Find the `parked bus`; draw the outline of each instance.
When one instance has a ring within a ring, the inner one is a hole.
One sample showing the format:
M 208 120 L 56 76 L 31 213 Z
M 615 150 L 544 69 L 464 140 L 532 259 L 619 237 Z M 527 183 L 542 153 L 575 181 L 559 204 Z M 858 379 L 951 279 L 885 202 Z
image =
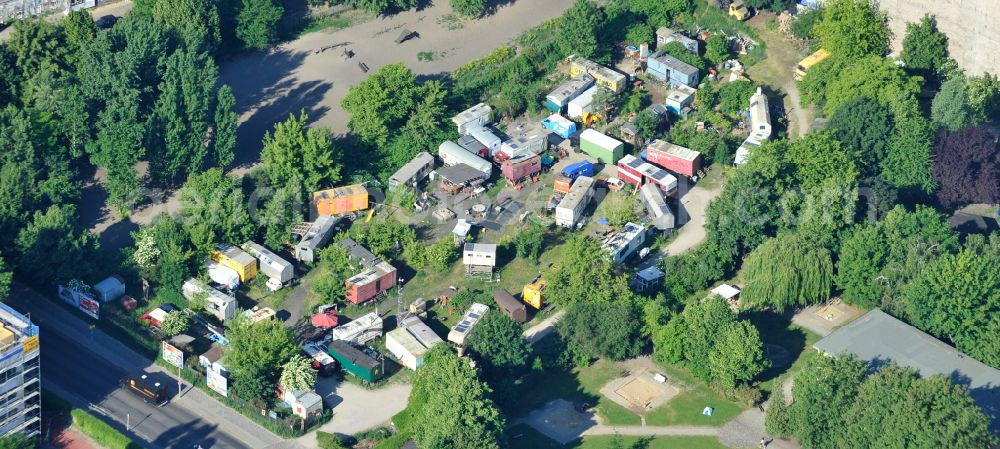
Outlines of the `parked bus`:
M 809 69 L 815 65 L 831 56 L 829 52 L 823 49 L 821 49 L 801 60 L 795 69 L 795 79 L 800 80 L 804 77 Z

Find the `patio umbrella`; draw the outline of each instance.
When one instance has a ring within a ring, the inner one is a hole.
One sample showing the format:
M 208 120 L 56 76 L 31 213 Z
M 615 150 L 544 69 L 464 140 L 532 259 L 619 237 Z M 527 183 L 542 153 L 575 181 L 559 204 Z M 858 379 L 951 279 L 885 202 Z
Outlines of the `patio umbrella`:
M 318 313 L 311 318 L 311 322 L 313 326 L 323 328 L 328 328 L 335 327 L 338 323 L 338 319 L 336 315 L 331 313 Z

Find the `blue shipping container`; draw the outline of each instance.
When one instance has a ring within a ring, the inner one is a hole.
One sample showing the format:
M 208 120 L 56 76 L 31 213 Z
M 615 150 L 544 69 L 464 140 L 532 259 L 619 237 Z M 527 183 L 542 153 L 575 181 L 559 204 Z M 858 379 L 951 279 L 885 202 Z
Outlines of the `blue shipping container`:
M 580 176 L 593 176 L 595 173 L 594 167 L 592 163 L 588 161 L 582 161 L 568 166 L 563 169 L 562 174 L 574 180 Z
M 576 125 L 575 123 L 556 114 L 555 114 L 541 121 L 541 124 L 547 129 L 563 138 L 568 138 L 576 132 Z

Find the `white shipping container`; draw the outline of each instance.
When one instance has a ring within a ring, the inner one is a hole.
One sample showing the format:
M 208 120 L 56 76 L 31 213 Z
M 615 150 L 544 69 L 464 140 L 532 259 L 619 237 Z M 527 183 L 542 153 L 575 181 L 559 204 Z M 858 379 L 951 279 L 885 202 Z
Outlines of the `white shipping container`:
M 478 124 L 473 123 L 466 126 L 468 133 L 488 149 L 488 153 L 491 157 L 499 150 L 502 143 L 502 140 L 486 127 Z
M 283 285 L 291 281 L 294 277 L 294 269 L 293 265 L 278 256 L 263 246 L 251 241 L 245 243 L 243 248 L 250 254 L 258 259 L 260 271 L 265 275 Z
M 439 156 L 445 165 L 452 166 L 464 163 L 477 170 L 484 173 L 488 178 L 492 173 L 492 164 L 489 162 L 471 153 L 452 141 L 448 140 L 443 142 L 439 147 Z
M 569 102 L 567 106 L 567 113 L 570 118 L 579 119 L 583 117 L 584 113 L 589 112 L 593 112 L 591 106 L 594 96 L 600 87 L 596 86 L 593 86 Z
M 427 348 L 422 345 L 417 339 L 404 328 L 401 327 L 387 333 L 385 339 L 386 349 L 404 366 L 414 371 L 423 364 Z

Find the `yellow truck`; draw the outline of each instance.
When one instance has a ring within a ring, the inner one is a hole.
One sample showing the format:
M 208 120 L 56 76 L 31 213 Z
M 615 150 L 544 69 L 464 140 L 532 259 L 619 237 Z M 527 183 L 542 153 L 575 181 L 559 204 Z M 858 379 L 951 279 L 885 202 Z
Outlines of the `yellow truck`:
M 824 49 L 820 49 L 800 61 L 795 70 L 795 79 L 800 80 L 804 78 L 809 69 L 832 55 Z

